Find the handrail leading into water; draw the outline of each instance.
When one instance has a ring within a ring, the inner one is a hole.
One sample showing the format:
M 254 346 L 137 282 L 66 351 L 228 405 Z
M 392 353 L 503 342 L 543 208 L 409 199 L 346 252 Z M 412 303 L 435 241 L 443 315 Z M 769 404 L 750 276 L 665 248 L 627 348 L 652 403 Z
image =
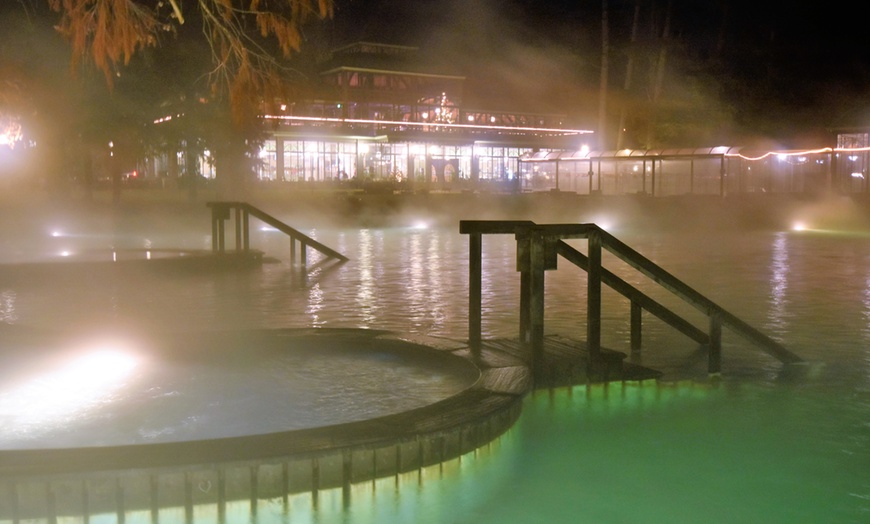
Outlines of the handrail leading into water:
M 641 308 L 647 311 L 693 340 L 701 344 L 709 344 L 709 335 L 693 325 L 657 301 L 653 299 L 618 276 L 603 267 L 601 271 L 602 282 Z M 565 242 L 560 241 L 557 245 L 558 254 L 585 271 L 588 271 L 588 257 Z M 641 349 L 639 334 L 632 331 L 631 350 L 637 350 Z M 632 316 L 638 311 L 633 310 Z
M 291 260 L 295 257 L 297 241 L 300 245 L 300 264 L 305 267 L 307 260 L 306 248 L 311 247 L 328 258 L 335 259 L 342 262 L 347 261 L 347 257 L 299 231 L 253 205 L 244 202 L 228 201 L 207 202 L 212 212 L 212 250 L 217 253 L 222 253 L 226 251 L 225 236 L 225 221 L 231 217 L 231 210 L 235 210 L 235 251 L 250 251 L 250 236 L 249 227 L 250 215 L 290 237 L 291 241 Z
M 603 283 L 629 299 L 631 303 L 631 347 L 633 351 L 641 348 L 641 312 L 646 310 L 692 339 L 709 347 L 708 372 L 715 374 L 721 371 L 721 335 L 723 326 L 727 326 L 782 362 L 791 363 L 802 361 L 798 356 L 698 292 L 669 273 L 595 224 L 557 224 L 539 225 L 529 221 L 460 221 L 460 233 L 470 235 L 469 345 L 474 353 L 479 354 L 481 341 L 481 311 L 482 235 L 514 233 L 517 241 L 517 267 L 521 274 L 520 295 L 520 339 L 531 346 L 533 369 L 541 361 L 543 349 L 544 271 L 557 268 L 557 257 L 561 256 L 587 272 L 587 346 L 591 360 L 600 360 L 601 287 Z M 709 320 L 709 332 L 705 333 L 680 316 L 601 266 L 603 248 L 706 315 Z M 564 239 L 587 239 L 588 255 L 583 254 L 565 242 Z
M 607 250 L 665 288 L 709 317 L 713 323 L 720 322 L 722 326 L 727 326 L 748 340 L 760 346 L 768 353 L 784 363 L 799 363 L 802 359 L 771 338 L 712 301 L 675 277 L 633 249 L 605 231 L 601 229 L 602 244 Z M 711 332 L 716 328 L 711 327 Z

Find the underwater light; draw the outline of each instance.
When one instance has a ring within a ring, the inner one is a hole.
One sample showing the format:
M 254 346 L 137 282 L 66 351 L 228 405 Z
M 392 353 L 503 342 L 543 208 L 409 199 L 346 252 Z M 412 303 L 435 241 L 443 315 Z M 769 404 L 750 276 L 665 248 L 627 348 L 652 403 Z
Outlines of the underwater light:
M 117 389 L 122 386 L 139 363 L 139 359 L 123 347 L 109 342 L 84 348 L 48 370 L 25 377 L 15 386 L 0 390 L 0 420 L 7 420 L 17 433 L 32 433 L 63 420 L 74 420 L 84 412 L 110 400 Z

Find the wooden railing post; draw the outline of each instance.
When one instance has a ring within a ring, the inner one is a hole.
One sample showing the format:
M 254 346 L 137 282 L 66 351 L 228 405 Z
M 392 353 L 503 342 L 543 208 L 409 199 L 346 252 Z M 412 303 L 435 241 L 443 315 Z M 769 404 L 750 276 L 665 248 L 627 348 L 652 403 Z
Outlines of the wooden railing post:
M 596 228 L 589 230 L 588 239 L 588 255 L 589 265 L 587 277 L 587 345 L 591 362 L 596 362 L 600 360 L 601 350 L 601 299 L 602 257 L 601 240 L 600 231 Z
M 630 313 L 630 348 L 632 352 L 640 351 L 642 347 L 642 314 L 643 310 L 641 305 L 636 300 L 631 300 Z
M 530 271 L 526 270 L 520 272 L 520 297 L 519 332 L 520 341 L 524 343 L 530 342 L 530 332 L 531 288 L 531 284 Z
M 220 216 L 218 222 L 217 227 L 218 231 L 217 235 L 218 241 L 218 252 L 223 253 L 225 252 L 225 223 L 226 217 Z
M 242 223 L 243 231 L 243 247 L 244 251 L 250 251 L 250 235 L 249 212 L 246 206 L 243 210 L 243 225 Z
M 218 227 L 219 220 L 217 216 L 217 212 L 215 208 L 212 208 L 211 228 L 212 230 L 212 252 L 219 252 L 219 241 L 218 236 L 219 232 Z
M 708 363 L 708 373 L 712 375 L 718 375 L 721 371 L 721 353 L 722 323 L 722 315 L 719 311 L 715 311 L 710 316 L 709 348 Z
M 517 269 L 520 273 L 520 295 L 519 328 L 519 338 L 521 343 L 526 344 L 530 344 L 531 293 L 531 277 L 530 240 L 528 232 L 516 234 L 517 246 Z
M 532 374 L 534 378 L 540 377 L 542 371 L 544 335 L 544 310 L 545 276 L 544 264 L 545 258 L 545 248 L 543 236 L 539 231 L 533 231 L 529 236 L 530 249 L 529 294 L 529 338 L 531 353 L 531 362 Z
M 482 234 L 479 232 L 469 234 L 469 343 L 472 354 L 475 358 L 479 358 L 481 350 L 482 312 Z
M 242 248 L 242 209 L 238 205 L 235 209 L 234 217 L 235 237 L 235 250 L 239 252 Z

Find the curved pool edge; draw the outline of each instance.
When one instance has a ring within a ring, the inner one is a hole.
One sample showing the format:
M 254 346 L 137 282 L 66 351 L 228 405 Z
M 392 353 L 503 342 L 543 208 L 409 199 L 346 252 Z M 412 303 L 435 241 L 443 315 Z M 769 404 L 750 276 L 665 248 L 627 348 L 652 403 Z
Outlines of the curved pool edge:
M 360 330 L 340 330 L 346 335 L 365 336 L 379 343 L 394 344 L 462 360 L 478 368 L 479 376 L 472 386 L 455 395 L 417 409 L 356 422 L 268 434 L 195 441 L 96 448 L 0 451 L 0 519 L 52 518 L 68 515 L 88 515 L 150 509 L 153 513 L 164 507 L 190 507 L 203 504 L 225 505 L 228 501 L 265 499 L 334 488 L 349 489 L 352 484 L 393 476 L 451 460 L 489 443 L 511 428 L 520 416 L 522 400 L 533 384 L 526 365 L 510 357 L 476 363 L 465 343 L 431 337 L 404 337 L 391 332 Z

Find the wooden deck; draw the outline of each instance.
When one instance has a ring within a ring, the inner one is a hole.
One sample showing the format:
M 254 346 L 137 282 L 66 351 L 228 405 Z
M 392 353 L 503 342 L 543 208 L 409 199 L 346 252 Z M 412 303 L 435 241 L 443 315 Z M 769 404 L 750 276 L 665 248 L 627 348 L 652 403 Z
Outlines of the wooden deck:
M 544 337 L 543 363 L 538 370 L 531 370 L 535 388 L 545 388 L 605 382 L 633 381 L 659 378 L 663 373 L 625 361 L 627 354 L 602 347 L 603 362 L 590 367 L 589 354 L 585 342 L 558 335 L 549 335 Z M 527 366 L 531 359 L 530 349 L 517 339 L 501 338 L 481 341 L 481 365 L 485 368 L 502 368 L 512 360 L 514 365 Z

